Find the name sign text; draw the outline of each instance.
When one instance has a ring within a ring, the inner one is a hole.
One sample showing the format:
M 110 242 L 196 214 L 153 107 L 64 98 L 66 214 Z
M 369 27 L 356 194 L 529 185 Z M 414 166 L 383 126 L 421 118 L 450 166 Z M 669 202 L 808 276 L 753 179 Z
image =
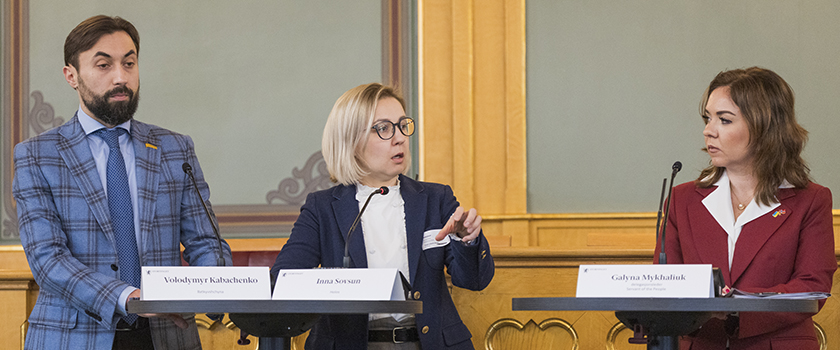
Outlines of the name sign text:
M 629 298 L 633 297 L 686 298 L 705 298 L 714 296 L 712 269 L 712 265 L 671 264 L 669 265 L 580 265 L 578 277 L 577 292 L 577 297 L 618 297 Z

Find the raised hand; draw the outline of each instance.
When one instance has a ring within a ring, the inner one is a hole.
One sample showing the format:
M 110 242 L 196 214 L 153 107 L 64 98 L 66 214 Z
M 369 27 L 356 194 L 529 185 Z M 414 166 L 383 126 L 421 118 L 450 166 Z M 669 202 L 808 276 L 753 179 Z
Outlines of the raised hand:
M 476 239 L 481 231 L 481 223 L 482 219 L 480 215 L 478 215 L 475 209 L 471 209 L 465 213 L 463 207 L 458 207 L 435 238 L 438 242 L 451 233 L 454 233 L 464 241 L 466 242 L 470 242 Z

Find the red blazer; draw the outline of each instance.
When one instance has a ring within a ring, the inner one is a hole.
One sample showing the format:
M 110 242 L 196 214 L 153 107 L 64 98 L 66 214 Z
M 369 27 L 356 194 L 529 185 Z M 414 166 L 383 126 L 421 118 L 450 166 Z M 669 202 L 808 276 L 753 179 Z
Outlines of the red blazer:
M 672 204 L 667 224 L 666 249 L 668 263 L 710 264 L 721 269 L 726 285 L 750 292 L 807 292 L 811 291 L 830 292 L 834 273 L 837 267 L 832 220 L 832 196 L 828 188 L 812 183 L 806 189 L 780 188 L 777 196 L 780 206 L 744 225 L 735 248 L 731 271 L 728 262 L 727 234 L 708 211 L 701 201 L 718 187 L 699 188 L 691 181 L 673 189 Z M 681 350 L 724 349 L 728 338 L 731 350 L 786 349 L 819 349 L 811 314 L 795 313 L 740 313 L 739 329 L 736 337 L 730 338 L 724 329 L 724 321 L 717 319 L 710 320 L 700 330 L 681 339 Z M 655 256 L 660 252 L 658 244 Z

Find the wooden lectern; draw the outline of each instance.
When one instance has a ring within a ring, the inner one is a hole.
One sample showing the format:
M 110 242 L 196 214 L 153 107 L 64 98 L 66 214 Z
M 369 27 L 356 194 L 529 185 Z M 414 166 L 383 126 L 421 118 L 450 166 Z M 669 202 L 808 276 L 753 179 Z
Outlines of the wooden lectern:
M 291 349 L 290 341 L 292 337 L 302 334 L 311 328 L 321 314 L 357 314 L 380 313 L 399 313 L 418 314 L 422 313 L 422 301 L 338 301 L 312 300 L 188 300 L 156 301 L 130 300 L 127 304 L 127 310 L 131 313 L 200 313 L 219 314 L 228 313 L 231 320 L 242 330 L 260 338 L 260 349 L 287 350 Z
M 616 316 L 624 325 L 638 333 L 645 333 L 648 350 L 679 350 L 679 336 L 688 334 L 698 329 L 717 312 L 791 312 L 814 313 L 818 312 L 818 300 L 812 300 L 721 298 L 559 298 L 512 298 L 512 309 L 516 311 L 615 311 Z

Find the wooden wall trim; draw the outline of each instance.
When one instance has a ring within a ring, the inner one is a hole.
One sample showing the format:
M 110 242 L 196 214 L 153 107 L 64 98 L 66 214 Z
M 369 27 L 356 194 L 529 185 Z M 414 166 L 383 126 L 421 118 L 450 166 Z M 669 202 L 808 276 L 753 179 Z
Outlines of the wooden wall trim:
M 480 213 L 518 214 L 527 212 L 527 170 L 525 100 L 525 11 L 524 0 L 492 0 L 477 2 L 473 0 L 420 0 L 418 7 L 419 53 L 418 82 L 420 98 L 420 175 L 423 180 L 451 185 L 462 206 L 476 207 Z
M 482 226 L 484 233 L 492 243 L 501 243 L 505 246 L 516 247 L 538 247 L 571 251 L 623 251 L 639 249 L 652 251 L 656 242 L 656 213 L 567 213 L 545 214 L 483 214 Z M 840 247 L 840 210 L 833 210 L 835 245 Z

